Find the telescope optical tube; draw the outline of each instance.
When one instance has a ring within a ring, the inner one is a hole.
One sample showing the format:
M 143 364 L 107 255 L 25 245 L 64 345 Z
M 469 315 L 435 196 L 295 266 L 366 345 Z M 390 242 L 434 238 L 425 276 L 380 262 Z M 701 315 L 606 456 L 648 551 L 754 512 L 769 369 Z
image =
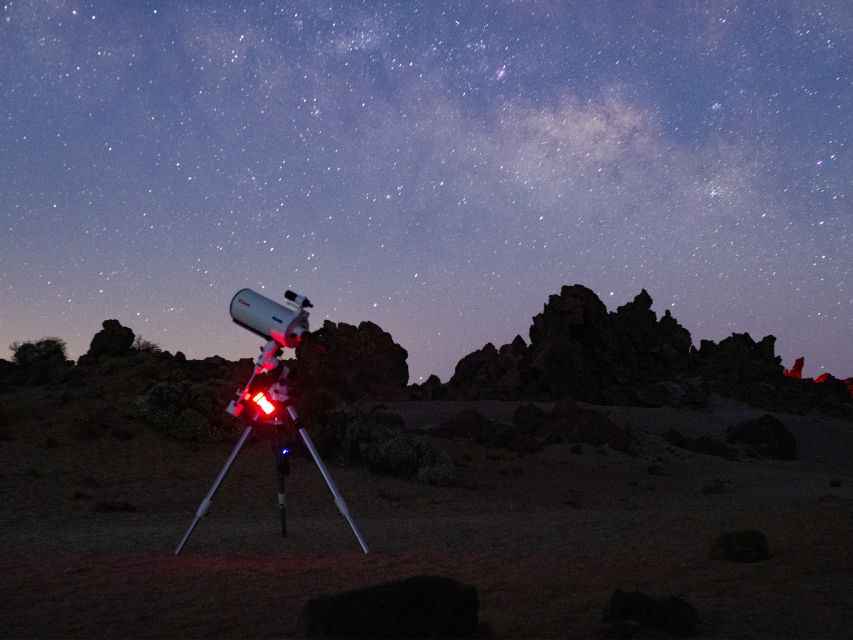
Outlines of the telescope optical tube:
M 250 289 L 246 288 L 237 292 L 230 303 L 230 315 L 235 323 L 268 341 L 273 339 L 284 347 L 293 348 L 300 342 L 302 334 L 308 332 L 308 312 L 301 306 L 286 307 Z

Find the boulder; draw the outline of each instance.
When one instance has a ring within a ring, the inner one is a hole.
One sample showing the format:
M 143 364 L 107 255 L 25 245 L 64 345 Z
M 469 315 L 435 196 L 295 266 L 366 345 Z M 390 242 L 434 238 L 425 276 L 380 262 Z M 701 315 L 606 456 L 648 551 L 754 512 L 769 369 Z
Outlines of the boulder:
M 672 596 L 658 599 L 640 592 L 625 592 L 617 588 L 612 595 L 608 607 L 605 611 L 603 621 L 611 625 L 620 621 L 636 621 L 643 628 L 662 631 L 677 637 L 688 637 L 696 635 L 698 616 L 696 609 L 684 599 Z
M 316 597 L 307 602 L 297 622 L 295 636 L 299 638 L 476 638 L 478 633 L 478 598 L 476 589 L 447 577 L 429 576 L 416 576 L 410 578 L 331 595 Z
M 90 347 L 86 355 L 95 360 L 103 356 L 115 356 L 119 357 L 130 355 L 133 351 L 132 347 L 135 339 L 134 333 L 130 328 L 122 326 L 118 320 L 108 319 L 102 323 L 102 330 L 95 334 L 91 342 Z
M 778 419 L 768 413 L 763 416 L 731 426 L 727 430 L 727 440 L 731 443 L 745 443 L 751 445 L 760 456 L 774 459 L 787 460 L 796 460 L 796 441 L 793 436 Z
M 767 539 L 762 532 L 751 530 L 744 530 L 727 533 L 722 535 L 715 541 L 711 553 L 712 558 L 749 563 L 765 560 L 770 557 Z

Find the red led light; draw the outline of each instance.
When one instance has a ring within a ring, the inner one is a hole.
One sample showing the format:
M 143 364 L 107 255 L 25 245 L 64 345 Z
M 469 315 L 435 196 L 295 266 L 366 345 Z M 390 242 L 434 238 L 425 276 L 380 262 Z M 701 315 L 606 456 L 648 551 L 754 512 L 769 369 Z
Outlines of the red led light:
M 253 398 L 252 396 L 252 401 L 260 408 L 262 412 L 268 416 L 275 412 L 275 405 L 265 396 L 263 392 L 258 392 Z

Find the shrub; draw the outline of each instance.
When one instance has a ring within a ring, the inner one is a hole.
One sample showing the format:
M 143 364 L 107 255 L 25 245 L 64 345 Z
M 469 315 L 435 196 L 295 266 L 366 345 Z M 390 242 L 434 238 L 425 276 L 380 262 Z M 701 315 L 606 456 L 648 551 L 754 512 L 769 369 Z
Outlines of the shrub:
M 202 383 L 165 381 L 154 385 L 145 395 L 137 398 L 135 405 L 136 414 L 140 420 L 152 428 L 170 437 L 184 441 L 217 441 L 233 439 L 240 429 L 239 423 L 227 417 L 223 412 L 227 402 L 223 397 L 226 393 L 225 384 L 212 381 Z
M 64 340 L 54 337 L 47 337 L 37 341 L 13 342 L 9 347 L 13 354 L 12 360 L 17 364 L 24 366 L 48 361 L 55 362 L 65 362 L 67 358 L 66 353 L 66 344 Z
M 146 339 L 139 335 L 136 335 L 131 348 L 135 351 L 146 353 L 158 353 L 162 352 L 161 347 L 155 343 Z
M 18 374 L 12 377 L 19 383 L 29 386 L 61 382 L 66 380 L 72 364 L 66 357 L 66 345 L 63 340 L 53 337 L 48 337 L 37 341 L 13 342 L 9 348 L 13 354 L 13 360 L 18 366 Z
M 426 439 L 412 436 L 403 430 L 401 417 L 385 412 L 366 414 L 359 412 L 340 411 L 330 416 L 326 429 L 326 441 L 334 458 L 341 462 L 351 464 L 365 464 L 372 472 L 400 477 L 417 477 L 421 482 L 448 487 L 457 481 L 456 466 L 447 455 L 434 449 Z

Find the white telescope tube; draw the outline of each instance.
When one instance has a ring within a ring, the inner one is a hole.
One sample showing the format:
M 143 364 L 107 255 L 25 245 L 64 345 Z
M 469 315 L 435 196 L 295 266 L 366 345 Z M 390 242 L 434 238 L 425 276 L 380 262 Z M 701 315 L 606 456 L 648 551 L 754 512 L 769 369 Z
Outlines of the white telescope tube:
M 302 334 L 308 331 L 308 312 L 297 301 L 305 301 L 303 297 L 295 297 L 292 306 L 282 305 L 248 288 L 237 291 L 230 304 L 230 314 L 234 322 L 266 340 L 274 340 L 284 347 L 293 348 L 298 344 Z

